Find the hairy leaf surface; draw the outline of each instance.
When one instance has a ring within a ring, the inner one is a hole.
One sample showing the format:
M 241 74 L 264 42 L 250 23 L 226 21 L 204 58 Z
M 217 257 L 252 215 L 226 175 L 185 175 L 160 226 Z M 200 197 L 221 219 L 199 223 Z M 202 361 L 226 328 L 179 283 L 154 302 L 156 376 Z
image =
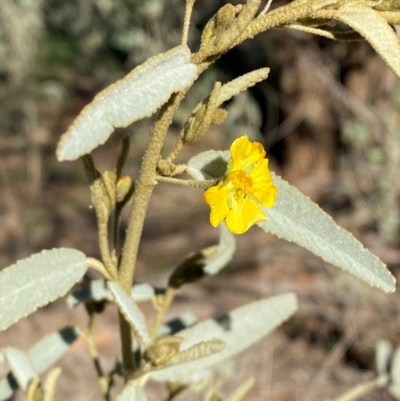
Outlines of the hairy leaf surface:
M 202 341 L 208 341 L 216 339 L 222 340 L 225 344 L 225 348 L 221 351 L 215 354 L 193 362 L 189 362 L 152 373 L 151 378 L 158 381 L 179 381 L 186 382 L 191 380 L 191 376 L 209 368 L 242 351 L 264 337 L 294 314 L 297 309 L 297 297 L 293 294 L 287 294 L 255 302 L 237 309 L 217 319 L 211 319 L 200 323 L 193 327 L 176 334 L 184 339 L 181 345 L 181 350 L 187 349 Z
M 326 261 L 347 271 L 371 285 L 379 288 L 386 292 L 393 292 L 395 288 L 395 279 L 384 264 L 347 231 L 336 224 L 332 218 L 307 197 L 302 194 L 294 187 L 272 172 L 271 173 L 275 184 L 279 190 L 275 205 L 270 208 L 264 208 L 260 204 L 269 219 L 257 224 L 263 229 L 289 241 L 297 243 L 320 257 Z M 212 150 L 198 154 L 189 160 L 187 171 L 193 178 L 200 180 L 222 177 L 226 170 L 226 166 L 230 158 L 230 151 L 216 151 Z
M 145 349 L 149 346 L 150 342 L 150 338 L 146 324 L 145 319 L 142 312 L 134 302 L 132 298 L 127 295 L 119 285 L 115 282 L 109 282 L 108 286 L 120 310 L 120 311 L 127 320 L 131 326 L 137 338 L 143 349 Z
M 314 253 L 326 261 L 347 271 L 371 285 L 379 288 L 386 292 L 391 292 L 395 290 L 395 280 L 384 264 L 347 231 L 338 226 L 331 217 L 322 210 L 313 202 L 281 178 L 272 173 L 274 183 L 279 189 L 275 206 L 271 208 L 263 208 L 269 219 L 257 224 L 263 229 L 289 241 L 293 241 Z
M 126 127 L 135 121 L 151 115 L 170 98 L 171 94 L 184 89 L 192 84 L 196 76 L 197 67 L 190 62 L 191 51 L 185 46 L 179 46 L 169 51 L 153 57 L 133 70 L 122 79 L 111 85 L 96 95 L 92 102 L 85 107 L 68 130 L 62 137 L 57 148 L 57 157 L 59 161 L 74 160 L 85 154 L 89 153 L 95 148 L 105 142 L 117 127 Z
M 19 320 L 33 312 L 38 308 L 47 304 L 62 296 L 77 282 L 81 279 L 87 270 L 86 259 L 85 255 L 80 251 L 73 249 L 59 248 L 61 249 L 46 250 L 36 254 L 26 259 L 20 260 L 14 265 L 8 267 L 0 272 L 0 330 L 3 330 Z
M 339 9 L 338 18 L 363 36 L 371 45 L 396 75 L 400 78 L 400 45 L 399 40 L 395 32 L 382 16 L 377 11 L 373 10 L 369 7 L 350 3 L 343 6 Z

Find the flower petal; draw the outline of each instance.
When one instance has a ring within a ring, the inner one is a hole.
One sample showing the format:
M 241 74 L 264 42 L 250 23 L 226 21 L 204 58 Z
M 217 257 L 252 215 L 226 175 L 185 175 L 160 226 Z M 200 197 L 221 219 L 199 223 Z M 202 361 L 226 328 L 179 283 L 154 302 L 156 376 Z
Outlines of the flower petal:
M 253 181 L 253 188 L 252 195 L 265 207 L 272 207 L 275 203 L 275 198 L 278 192 L 276 187 L 273 182 L 271 174 L 268 168 L 268 159 L 260 159 L 257 163 L 251 173 L 251 177 Z
M 242 202 L 234 202 L 231 209 L 228 214 L 226 218 L 226 223 L 228 228 L 232 233 L 237 234 L 242 234 L 246 232 L 250 227 L 258 222 L 266 220 L 267 218 L 258 205 L 256 201 L 251 199 L 247 199 Z
M 203 196 L 205 201 L 211 208 L 210 215 L 210 222 L 212 226 L 217 227 L 226 217 L 229 211 L 228 202 L 229 189 L 225 186 L 220 185 L 212 187 L 205 191 Z
M 230 165 L 230 171 L 241 170 L 252 165 L 265 156 L 265 151 L 261 143 L 257 142 L 250 142 L 247 135 L 245 135 L 235 140 L 232 144 L 230 149 L 232 157 Z

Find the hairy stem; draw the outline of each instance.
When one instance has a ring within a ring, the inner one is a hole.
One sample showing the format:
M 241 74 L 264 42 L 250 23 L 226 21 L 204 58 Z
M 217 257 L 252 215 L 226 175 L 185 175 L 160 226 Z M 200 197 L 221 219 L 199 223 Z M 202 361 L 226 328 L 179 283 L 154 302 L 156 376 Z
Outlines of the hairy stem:
M 172 177 L 166 177 L 158 175 L 156 177 L 156 181 L 171 183 L 180 185 L 184 186 L 188 186 L 193 188 L 206 189 L 217 184 L 222 179 L 220 178 L 212 179 L 201 181 L 197 180 L 183 179 Z
M 112 278 L 102 262 L 94 258 L 86 258 L 86 263 L 88 267 L 88 268 L 92 268 L 98 271 L 102 274 L 109 280 Z
M 129 376 L 130 372 L 134 371 L 135 367 L 135 362 L 133 358 L 132 347 L 132 343 L 131 328 L 129 324 L 121 313 L 119 311 L 119 323 L 121 343 L 123 363 L 123 371 L 125 383 L 129 380 Z
M 131 212 L 128 224 L 127 233 L 123 249 L 118 279 L 119 283 L 126 293 L 129 293 L 132 283 L 139 245 L 149 201 L 156 182 L 155 178 L 156 174 L 156 169 L 166 133 L 172 121 L 173 115 L 184 96 L 184 92 L 180 92 L 172 96 L 168 103 L 161 108 L 159 120 L 154 125 L 146 152 L 144 156 L 138 179 L 136 183 L 135 190 L 132 200 Z M 120 329 L 124 374 L 126 379 L 134 369 L 134 362 L 132 356 L 132 342 L 130 326 L 120 314 Z
M 138 179 L 136 183 L 135 190 L 132 200 L 131 212 L 128 224 L 127 233 L 122 254 L 119 278 L 119 283 L 126 292 L 130 292 L 136 262 L 138 249 L 146 213 L 151 194 L 156 184 L 156 169 L 166 133 L 172 121 L 173 115 L 183 98 L 185 93 L 181 92 L 173 95 L 170 100 L 160 111 L 160 117 L 154 126 L 152 131 L 147 149 L 144 156 Z

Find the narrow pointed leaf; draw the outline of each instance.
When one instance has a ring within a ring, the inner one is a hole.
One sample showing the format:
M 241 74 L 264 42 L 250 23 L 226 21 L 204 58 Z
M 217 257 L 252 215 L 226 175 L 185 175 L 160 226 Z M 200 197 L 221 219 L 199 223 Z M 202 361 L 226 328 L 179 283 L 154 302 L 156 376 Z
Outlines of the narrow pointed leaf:
M 179 46 L 169 51 L 151 58 L 136 68 L 127 75 L 98 94 L 91 103 L 84 108 L 69 129 L 62 137 L 57 148 L 57 157 L 59 161 L 68 160 L 75 160 L 81 156 L 90 152 L 95 148 L 105 142 L 117 127 L 126 127 L 135 121 L 151 115 L 161 106 L 168 101 L 172 93 L 180 91 L 191 85 L 196 77 L 197 67 L 190 62 L 191 51 L 185 46 Z
M 150 344 L 150 338 L 144 317 L 141 311 L 134 302 L 123 290 L 116 282 L 109 282 L 108 286 L 120 310 L 120 311 L 130 324 L 132 329 L 137 337 L 142 349 L 146 349 Z
M 45 371 L 60 359 L 67 351 L 79 336 L 79 329 L 72 327 L 67 327 L 44 337 L 33 346 L 28 352 L 28 356 L 35 371 L 39 374 Z
M 347 271 L 371 285 L 379 288 L 386 292 L 393 292 L 395 288 L 395 280 L 384 264 L 348 232 L 337 225 L 333 219 L 308 198 L 302 194 L 298 190 L 276 175 L 272 173 L 274 183 L 279 189 L 275 206 L 263 209 L 269 219 L 257 224 L 263 229 L 289 241 L 293 241 L 314 253 L 326 261 Z
M 183 314 L 177 318 L 169 321 L 161 326 L 157 337 L 161 337 L 169 335 L 173 335 L 183 330 L 193 326 L 197 323 L 197 318 L 192 312 L 188 312 Z
M 240 352 L 258 341 L 268 334 L 295 313 L 297 309 L 297 300 L 295 294 L 287 294 L 255 302 L 237 309 L 217 319 L 211 319 L 200 323 L 193 327 L 178 333 L 184 340 L 181 345 L 182 350 L 189 348 L 201 341 L 207 341 L 217 339 L 222 340 L 225 344 L 225 348 L 221 351 L 215 354 L 196 361 L 190 362 L 167 368 L 151 374 L 151 378 L 157 381 L 179 381 L 186 382 L 191 380 L 191 376 L 199 372 L 207 369 Z
M 20 387 L 24 390 L 26 390 L 29 384 L 37 375 L 32 366 L 26 354 L 18 349 L 9 347 L 4 349 L 4 353 L 9 366 L 14 376 Z
M 62 296 L 77 282 L 81 279 L 87 270 L 86 259 L 85 255 L 78 250 L 61 248 L 43 251 L 28 258 L 22 260 L 0 272 L 0 330 L 4 330 L 21 318 L 26 316 L 33 312 L 38 308 L 47 304 Z
M 74 327 L 67 327 L 57 332 L 46 336 L 37 342 L 24 357 L 27 358 L 27 365 L 29 365 L 35 374 L 41 374 L 62 357 L 79 335 L 79 330 Z M 19 387 L 13 373 L 10 372 L 6 378 L 0 380 L 0 401 L 8 399 L 14 391 Z
M 257 224 L 263 229 L 289 241 L 299 244 L 328 262 L 338 266 L 370 284 L 379 288 L 386 292 L 393 292 L 395 288 L 395 279 L 387 269 L 385 265 L 348 232 L 337 225 L 330 216 L 320 209 L 317 205 L 302 194 L 295 188 L 276 175 L 272 173 L 273 181 L 279 190 L 276 203 L 272 208 L 263 208 L 269 219 Z M 210 150 L 197 155 L 189 160 L 187 171 L 194 179 L 205 180 L 223 176 L 230 157 L 230 151 L 223 152 Z
M 219 245 L 206 248 L 199 252 L 194 253 L 190 255 L 181 263 L 175 268 L 168 282 L 168 286 L 176 289 L 180 288 L 185 284 L 197 282 L 206 276 L 215 275 L 230 262 L 236 249 L 236 241 L 234 236 L 228 229 L 224 222 L 219 226 L 220 234 Z
M 260 204 L 269 219 L 257 224 L 263 229 L 289 241 L 299 244 L 328 262 L 338 266 L 370 284 L 379 288 L 386 292 L 393 292 L 395 288 L 395 280 L 384 264 L 348 232 L 337 225 L 330 216 L 323 211 L 313 202 L 302 194 L 295 188 L 276 175 L 272 173 L 273 181 L 279 190 L 276 203 L 272 208 L 263 208 Z M 223 176 L 226 170 L 226 166 L 230 158 L 230 151 L 215 151 L 211 150 L 198 154 L 189 160 L 187 171 L 192 177 L 198 180 L 206 180 Z
M 343 6 L 338 10 L 338 18 L 363 36 L 371 45 L 396 75 L 400 78 L 400 45 L 399 40 L 395 32 L 383 17 L 376 11 L 369 7 L 350 3 Z

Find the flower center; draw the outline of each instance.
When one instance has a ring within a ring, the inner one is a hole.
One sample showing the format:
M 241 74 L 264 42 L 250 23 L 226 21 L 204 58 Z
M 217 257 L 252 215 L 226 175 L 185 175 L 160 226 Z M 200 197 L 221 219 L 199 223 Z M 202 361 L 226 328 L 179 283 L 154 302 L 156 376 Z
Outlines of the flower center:
M 241 170 L 237 170 L 229 173 L 226 179 L 226 183 L 230 186 L 230 193 L 228 197 L 228 202 L 229 208 L 232 208 L 233 204 L 242 205 L 245 200 L 251 195 L 253 186 L 253 181 L 251 177 L 245 171 Z
M 227 179 L 227 181 L 231 183 L 235 189 L 240 190 L 242 190 L 246 192 L 251 192 L 253 185 L 253 181 L 250 175 L 246 173 L 246 172 L 242 170 L 237 170 L 239 171 L 234 171 L 228 174 Z

